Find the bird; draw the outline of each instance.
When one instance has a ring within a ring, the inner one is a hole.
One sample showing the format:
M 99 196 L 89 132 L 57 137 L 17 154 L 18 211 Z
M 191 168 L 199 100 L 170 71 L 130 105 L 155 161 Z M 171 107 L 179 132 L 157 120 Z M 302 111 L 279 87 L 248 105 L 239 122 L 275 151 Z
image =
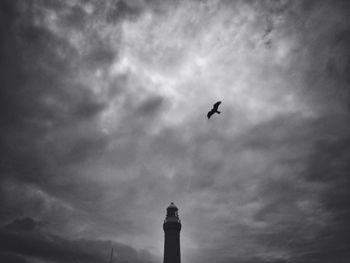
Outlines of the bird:
M 219 101 L 214 104 L 212 109 L 207 113 L 207 117 L 208 119 L 215 113 L 221 114 L 220 113 L 222 112 L 218 111 L 218 108 L 221 103 L 221 101 Z

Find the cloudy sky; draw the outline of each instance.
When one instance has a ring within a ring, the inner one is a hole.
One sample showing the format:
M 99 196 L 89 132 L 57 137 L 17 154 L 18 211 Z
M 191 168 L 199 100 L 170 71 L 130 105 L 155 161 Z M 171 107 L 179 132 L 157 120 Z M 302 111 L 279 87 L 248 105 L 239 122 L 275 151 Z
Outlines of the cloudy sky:
M 166 208 L 172 200 L 178 207 L 182 222 L 181 241 L 182 262 L 187 263 L 258 263 L 271 262 L 322 263 L 350 261 L 350 59 L 350 1 L 204 0 L 105 0 L 39 0 L 23 1 L 5 0 L 0 2 L 0 172 L 0 261 L 11 263 L 40 263 L 107 262 L 112 246 L 115 252 L 114 262 L 161 263 L 163 255 L 163 223 Z M 205 114 L 217 100 L 222 100 L 221 113 L 208 120 Z

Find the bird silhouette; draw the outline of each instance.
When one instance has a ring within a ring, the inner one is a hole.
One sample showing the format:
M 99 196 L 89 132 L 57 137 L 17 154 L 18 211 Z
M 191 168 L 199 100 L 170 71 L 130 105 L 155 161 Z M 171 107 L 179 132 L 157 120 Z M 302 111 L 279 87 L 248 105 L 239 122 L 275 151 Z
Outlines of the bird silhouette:
M 219 101 L 214 104 L 212 109 L 207 113 L 207 117 L 208 119 L 215 113 L 221 114 L 220 113 L 222 112 L 218 111 L 218 108 L 221 103 L 221 101 Z

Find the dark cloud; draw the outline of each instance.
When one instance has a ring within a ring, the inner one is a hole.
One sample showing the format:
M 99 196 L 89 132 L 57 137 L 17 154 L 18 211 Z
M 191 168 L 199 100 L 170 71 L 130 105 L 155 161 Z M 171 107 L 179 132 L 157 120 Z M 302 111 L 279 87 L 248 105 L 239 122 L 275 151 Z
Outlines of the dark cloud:
M 315 247 L 310 253 L 305 255 L 307 259 L 313 262 L 322 260 L 327 261 L 337 259 L 344 263 L 349 256 L 349 249 L 348 245 L 350 240 L 350 230 L 348 222 L 350 219 L 350 214 L 348 210 L 349 204 L 349 192 L 350 182 L 348 174 L 350 159 L 350 153 L 349 136 L 334 140 L 330 139 L 323 140 L 317 143 L 315 153 L 311 156 L 308 169 L 306 173 L 307 179 L 316 182 L 321 182 L 325 184 L 325 188 L 322 197 L 322 201 L 327 211 L 332 215 L 332 224 L 318 234 L 316 238 Z
M 144 10 L 144 6 L 140 5 L 141 1 L 129 1 L 119 0 L 117 1 L 112 1 L 111 6 L 108 11 L 107 17 L 107 21 L 113 23 L 119 22 L 120 20 L 129 19 L 133 20 L 137 18 Z
M 43 21 L 46 11 L 51 9 L 59 12 L 67 7 L 65 5 L 46 2 L 21 3 L 16 1 L 2 1 L 1 6 L 2 18 L 1 29 L 1 91 L 0 107 L 1 125 L 1 138 L 0 143 L 2 160 L 0 165 L 1 175 L 2 216 L 1 221 L 28 213 L 32 215 L 46 214 L 46 219 L 57 216 L 67 210 L 59 204 L 52 203 L 45 198 L 68 193 L 67 198 L 82 184 L 73 179 L 64 187 L 61 180 L 67 180 L 72 173 L 67 171 L 66 167 L 86 160 L 93 155 L 99 155 L 106 145 L 105 139 L 97 128 L 96 118 L 106 107 L 106 101 L 97 98 L 88 86 L 76 80 L 76 76 L 86 69 L 102 66 L 112 62 L 115 57 L 114 53 L 100 40 L 93 42 L 86 53 L 81 53 L 69 42 L 69 38 L 65 38 L 51 31 Z M 9 229 L 35 227 L 35 223 L 29 217 L 9 225 Z M 73 27 L 82 30 L 83 23 L 79 24 L 75 21 L 67 20 L 68 24 L 77 24 Z M 28 237 L 22 242 L 30 242 Z M 22 259 L 15 257 L 14 261 Z M 23 183 L 29 185 L 24 187 Z
M 27 257 L 17 255 L 10 253 L 4 252 L 0 252 L 0 258 L 3 262 L 14 263 L 25 263 L 30 262 L 32 261 L 26 258 Z
M 36 173 L 35 177 L 46 173 L 43 162 L 48 162 L 47 158 L 60 156 L 58 145 L 69 141 L 72 155 L 63 157 L 68 161 L 89 152 L 89 146 L 96 147 L 94 141 L 104 143 L 99 139 L 92 139 L 91 143 L 84 144 L 84 150 L 80 150 L 82 146 L 80 141 L 74 142 L 74 136 L 57 135 L 54 142 L 46 136 L 56 130 L 73 125 L 79 126 L 88 121 L 92 122 L 105 107 L 105 102 L 97 99 L 87 87 L 74 83 L 74 73 L 76 66 L 73 57 L 78 57 L 77 51 L 65 40 L 53 34 L 45 28 L 34 24 L 35 17 L 30 17 L 30 12 L 34 12 L 34 6 L 28 6 L 28 10 L 19 16 L 13 14 L 21 12 L 14 3 L 8 6 L 14 11 L 7 11 L 7 28 L 8 36 L 2 44 L 1 50 L 2 54 L 1 81 L 3 83 L 1 91 L 1 119 L 2 135 L 1 146 L 2 156 L 5 156 L 2 170 L 7 171 L 18 168 L 16 172 L 20 178 L 25 174 Z M 93 57 L 88 56 L 92 63 L 101 65 L 109 55 L 98 46 Z M 54 146 L 57 150 L 48 155 L 45 148 Z M 86 131 L 85 137 L 95 136 Z
M 161 107 L 163 102 L 163 98 L 159 97 L 157 97 L 151 98 L 153 97 L 149 98 L 145 101 L 141 103 L 137 110 L 140 114 L 146 115 L 155 113 L 155 112 L 160 110 L 159 108 Z
M 6 229 L 14 231 L 31 231 L 35 229 L 38 225 L 38 222 L 37 222 L 33 219 L 29 217 L 25 217 L 27 218 L 17 219 L 16 219 L 12 222 L 4 227 L 4 229 Z
M 109 241 L 104 241 L 80 239 L 68 239 L 55 235 L 49 234 L 42 230 L 34 230 L 31 224 L 35 222 L 32 218 L 25 218 L 23 219 L 18 219 L 4 227 L 0 231 L 1 256 L 3 260 L 10 258 L 15 262 L 26 262 L 26 260 L 20 261 L 21 258 L 29 257 L 29 263 L 31 258 L 43 260 L 48 260 L 56 262 L 69 262 L 73 261 L 82 262 L 103 262 L 108 260 L 110 248 L 114 248 L 116 256 L 119 262 L 153 262 L 151 255 L 144 251 L 137 251 L 127 246 Z

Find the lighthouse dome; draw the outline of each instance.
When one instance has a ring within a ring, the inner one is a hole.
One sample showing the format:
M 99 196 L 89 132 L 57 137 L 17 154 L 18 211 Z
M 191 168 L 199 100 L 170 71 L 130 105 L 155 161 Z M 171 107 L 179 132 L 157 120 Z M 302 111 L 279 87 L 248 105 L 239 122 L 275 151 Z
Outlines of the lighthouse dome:
M 178 209 L 172 201 L 171 203 L 167 208 L 166 222 L 167 221 L 174 221 L 178 222 L 179 220 L 178 213 Z
M 167 209 L 171 209 L 178 210 L 178 209 L 174 203 L 172 201 L 171 203 L 168 207 Z

